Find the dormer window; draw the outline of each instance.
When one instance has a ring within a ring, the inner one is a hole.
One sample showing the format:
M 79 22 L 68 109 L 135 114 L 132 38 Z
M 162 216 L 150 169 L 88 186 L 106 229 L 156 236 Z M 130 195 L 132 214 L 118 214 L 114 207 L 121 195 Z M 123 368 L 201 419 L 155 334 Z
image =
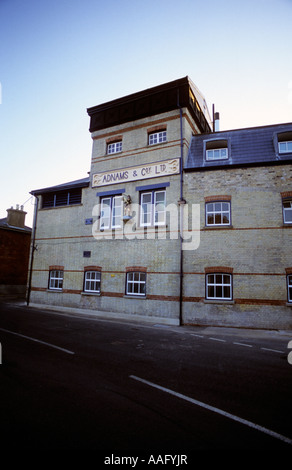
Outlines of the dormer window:
M 283 154 L 284 153 L 292 153 L 292 132 L 284 132 L 278 134 L 278 145 L 279 153 Z
M 227 140 L 214 140 L 206 142 L 206 161 L 223 160 L 229 159 L 228 158 L 228 144 Z
M 292 141 L 285 141 L 283 142 L 279 142 L 279 152 L 281 153 L 285 153 L 292 152 Z

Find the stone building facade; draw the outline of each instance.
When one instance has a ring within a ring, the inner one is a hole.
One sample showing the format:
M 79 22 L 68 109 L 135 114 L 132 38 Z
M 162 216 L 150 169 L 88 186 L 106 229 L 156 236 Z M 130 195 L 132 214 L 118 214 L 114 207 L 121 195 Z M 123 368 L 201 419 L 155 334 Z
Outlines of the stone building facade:
M 259 128 L 242 129 L 226 132 L 212 133 L 195 137 L 186 163 L 184 179 L 184 193 L 187 200 L 192 199 L 199 203 L 201 208 L 200 233 L 200 244 L 197 250 L 189 253 L 184 262 L 184 315 L 187 323 L 231 325 L 243 327 L 272 328 L 291 328 L 291 290 L 292 238 L 291 227 L 292 218 L 291 189 L 292 179 L 291 152 L 279 152 L 278 137 L 286 135 L 286 140 L 291 138 L 292 124 L 286 124 Z M 206 144 L 216 142 L 216 147 L 224 143 L 229 158 L 206 161 Z
M 88 109 L 91 136 L 93 140 L 90 175 L 86 178 L 58 186 L 31 191 L 37 200 L 35 242 L 39 248 L 34 255 L 28 303 L 89 311 L 114 317 L 120 315 L 174 324 L 223 325 L 268 328 L 286 328 L 292 326 L 292 300 L 291 213 L 292 189 L 291 156 L 292 124 L 226 132 L 214 131 L 214 117 L 210 117 L 204 98 L 189 78 L 181 79 Z

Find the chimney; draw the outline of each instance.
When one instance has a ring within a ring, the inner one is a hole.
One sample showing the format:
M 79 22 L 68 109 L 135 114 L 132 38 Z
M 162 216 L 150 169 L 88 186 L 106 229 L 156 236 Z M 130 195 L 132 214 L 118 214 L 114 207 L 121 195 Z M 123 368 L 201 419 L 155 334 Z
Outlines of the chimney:
M 215 132 L 218 132 L 220 129 L 220 117 L 219 112 L 216 112 L 214 116 L 215 116 L 215 129 L 214 127 Z
M 11 226 L 20 228 L 24 228 L 25 224 L 25 217 L 27 213 L 23 211 L 23 206 L 20 207 L 20 209 L 19 209 L 19 205 L 16 205 L 16 209 L 13 209 L 13 205 L 10 209 L 7 209 L 7 224 Z

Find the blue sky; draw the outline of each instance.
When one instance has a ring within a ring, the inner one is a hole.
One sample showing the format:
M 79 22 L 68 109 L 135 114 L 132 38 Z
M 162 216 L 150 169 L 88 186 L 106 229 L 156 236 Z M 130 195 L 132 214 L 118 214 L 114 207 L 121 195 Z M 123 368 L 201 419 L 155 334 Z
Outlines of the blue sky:
M 0 0 L 0 73 L 1 93 L 0 116 L 0 218 L 6 217 L 6 209 L 21 203 L 28 213 L 26 223 L 32 226 L 33 199 L 29 199 L 31 190 L 86 177 L 90 167 L 92 142 L 90 136 L 87 109 L 92 106 L 188 75 L 204 95 L 211 112 L 213 102 L 220 113 L 220 130 L 280 123 L 292 121 L 292 0 L 247 0 L 243 1 L 193 0 L 105 0 Z

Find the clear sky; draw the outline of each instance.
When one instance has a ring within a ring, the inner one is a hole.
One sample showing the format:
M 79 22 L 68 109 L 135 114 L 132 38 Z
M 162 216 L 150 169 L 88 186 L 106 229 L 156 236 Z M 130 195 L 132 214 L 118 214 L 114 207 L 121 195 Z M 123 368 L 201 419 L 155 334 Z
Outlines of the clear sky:
M 292 122 L 292 0 L 142 0 L 0 0 L 0 73 L 1 93 L 0 116 L 0 218 L 6 217 L 6 209 L 21 203 L 27 212 L 26 224 L 32 227 L 33 201 L 29 191 L 85 177 L 90 168 L 92 142 L 89 131 L 89 119 L 87 108 L 188 75 L 204 95 L 211 113 L 213 102 L 220 115 L 220 130 Z

